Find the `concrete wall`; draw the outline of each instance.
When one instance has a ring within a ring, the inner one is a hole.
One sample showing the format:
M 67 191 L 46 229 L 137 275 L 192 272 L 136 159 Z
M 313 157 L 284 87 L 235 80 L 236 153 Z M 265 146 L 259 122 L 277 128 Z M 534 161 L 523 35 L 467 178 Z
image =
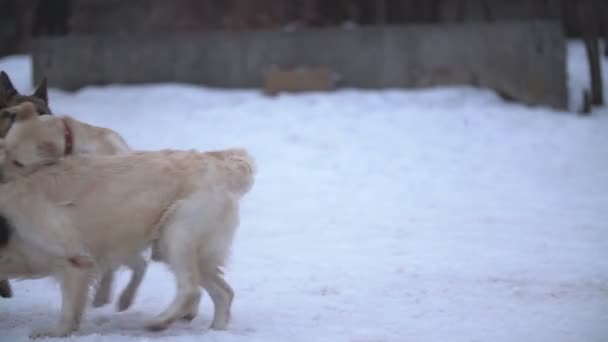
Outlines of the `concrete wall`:
M 527 22 L 474 23 L 466 24 L 373 27 L 348 30 L 338 28 L 297 30 L 293 32 L 273 31 L 234 32 L 213 31 L 162 35 L 104 35 L 82 36 L 38 40 L 33 45 L 34 76 L 37 82 L 42 75 L 47 75 L 52 86 L 73 90 L 91 84 L 165 82 L 186 82 L 221 87 L 261 87 L 264 71 L 272 67 L 324 66 L 338 72 L 342 77 L 340 85 L 346 87 L 373 88 L 401 87 L 410 88 L 444 85 L 471 84 L 494 89 L 504 96 L 530 104 L 544 104 L 559 108 L 567 108 L 565 40 L 558 22 Z

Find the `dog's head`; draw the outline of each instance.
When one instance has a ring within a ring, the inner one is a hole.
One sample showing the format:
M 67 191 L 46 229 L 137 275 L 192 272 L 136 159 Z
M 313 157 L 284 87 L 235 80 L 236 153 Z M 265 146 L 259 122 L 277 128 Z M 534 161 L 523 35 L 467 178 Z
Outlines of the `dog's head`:
M 65 127 L 60 117 L 46 115 L 42 116 L 36 115 L 34 104 L 26 102 L 20 105 L 8 108 L 0 111 L 0 116 L 12 122 L 11 128 L 0 144 L 0 169 L 3 182 L 11 180 L 18 176 L 26 175 L 37 170 L 41 167 L 54 163 L 64 155 L 65 145 Z
M 6 72 L 2 71 L 0 73 L 0 109 L 16 106 L 26 102 L 32 103 L 35 107 L 35 111 L 38 115 L 53 114 L 48 104 L 47 81 L 44 77 L 32 95 L 23 95 L 18 92 L 14 86 L 10 78 Z M 10 127 L 11 121 L 3 117 L 0 117 L 0 136 L 4 136 Z

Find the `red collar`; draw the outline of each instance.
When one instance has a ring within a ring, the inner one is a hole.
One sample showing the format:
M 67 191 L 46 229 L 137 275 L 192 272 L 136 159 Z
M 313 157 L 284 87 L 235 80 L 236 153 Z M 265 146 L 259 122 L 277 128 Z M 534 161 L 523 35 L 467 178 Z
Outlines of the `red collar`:
M 67 119 L 62 119 L 64 126 L 65 147 L 64 154 L 67 155 L 71 154 L 73 150 L 73 133 L 66 120 Z

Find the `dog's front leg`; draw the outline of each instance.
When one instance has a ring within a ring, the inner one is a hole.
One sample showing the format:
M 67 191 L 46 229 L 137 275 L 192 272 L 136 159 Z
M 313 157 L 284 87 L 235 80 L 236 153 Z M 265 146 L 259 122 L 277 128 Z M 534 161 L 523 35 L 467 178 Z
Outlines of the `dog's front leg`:
M 112 285 L 114 277 L 113 276 L 114 274 L 112 269 L 110 269 L 103 273 L 103 274 L 93 300 L 93 307 L 100 307 L 109 303 L 111 295 L 112 289 Z
M 84 270 L 72 267 L 66 267 L 61 276 L 60 283 L 62 299 L 61 316 L 59 323 L 55 328 L 36 330 L 31 333 L 30 338 L 53 337 L 64 337 L 70 335 L 79 328 L 81 318 L 83 314 L 86 304 L 90 277 L 88 272 Z

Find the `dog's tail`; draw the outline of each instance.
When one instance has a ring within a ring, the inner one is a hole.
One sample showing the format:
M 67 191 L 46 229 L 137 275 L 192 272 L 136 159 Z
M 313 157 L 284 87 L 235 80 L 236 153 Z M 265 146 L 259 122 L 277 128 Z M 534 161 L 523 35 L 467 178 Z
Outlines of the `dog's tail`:
M 254 178 L 257 172 L 257 166 L 254 158 L 249 154 L 247 150 L 240 148 L 234 148 L 220 151 L 208 152 L 211 155 L 224 161 L 225 170 L 227 185 L 229 190 L 239 196 L 242 196 L 251 190 L 254 183 Z

